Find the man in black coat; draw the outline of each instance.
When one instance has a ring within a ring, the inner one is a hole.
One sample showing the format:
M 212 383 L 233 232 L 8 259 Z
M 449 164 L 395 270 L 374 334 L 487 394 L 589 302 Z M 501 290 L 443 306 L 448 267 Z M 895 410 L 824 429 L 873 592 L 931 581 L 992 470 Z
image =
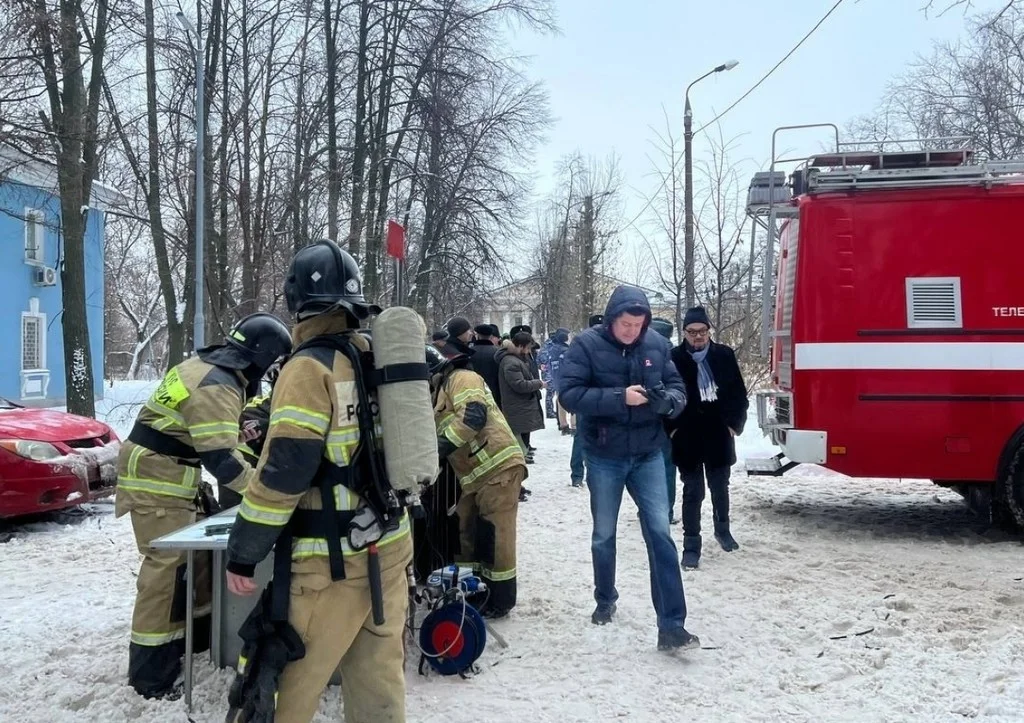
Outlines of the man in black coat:
M 479 324 L 473 329 L 476 336 L 470 347 L 475 351 L 472 358 L 472 367 L 485 381 L 493 396 L 497 405 L 501 409 L 501 398 L 499 382 L 499 369 L 495 354 L 499 351 L 500 335 L 496 334 L 496 326 L 489 324 Z
M 444 330 L 448 333 L 447 343 L 441 350 L 446 357 L 451 357 L 457 354 L 463 354 L 473 358 L 474 350 L 470 345 L 473 339 L 473 330 L 469 321 L 464 317 L 455 316 L 445 324 Z
M 711 341 L 709 335 L 711 323 L 706 312 L 701 306 L 687 310 L 683 323 L 684 341 L 672 350 L 672 358 L 686 386 L 688 403 L 682 414 L 677 418 L 666 422 L 673 444 L 673 460 L 680 470 L 683 482 L 682 511 L 684 538 L 682 563 L 684 568 L 697 568 L 701 553 L 701 507 L 705 494 L 705 474 L 712 501 L 715 538 L 727 553 L 739 548 L 730 531 L 729 506 L 729 485 L 731 466 L 736 462 L 735 437 L 743 432 L 749 402 L 745 385 L 733 350 L 726 345 Z

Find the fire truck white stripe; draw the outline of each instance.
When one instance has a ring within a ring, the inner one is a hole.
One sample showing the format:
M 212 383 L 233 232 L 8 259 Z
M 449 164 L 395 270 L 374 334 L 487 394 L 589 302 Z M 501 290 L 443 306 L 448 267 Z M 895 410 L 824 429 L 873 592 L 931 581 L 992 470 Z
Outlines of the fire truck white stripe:
M 831 343 L 796 343 L 795 349 L 794 369 L 799 370 L 979 370 L 1024 371 L 1024 342 L 965 342 L 853 342 Z

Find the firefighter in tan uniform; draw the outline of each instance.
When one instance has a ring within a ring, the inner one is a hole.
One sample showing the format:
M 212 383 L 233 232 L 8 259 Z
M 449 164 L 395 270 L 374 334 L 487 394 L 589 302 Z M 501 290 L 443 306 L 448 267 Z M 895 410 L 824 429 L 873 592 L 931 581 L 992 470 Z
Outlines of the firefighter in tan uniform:
M 461 484 L 461 496 L 457 509 L 460 533 L 459 562 L 473 565 L 488 586 L 489 594 L 481 613 L 486 617 L 498 618 L 507 615 L 516 603 L 516 529 L 520 488 L 528 473 L 523 451 L 482 377 L 467 367 L 469 356 L 456 355 L 437 366 L 431 384 L 433 390 L 439 454 L 449 462 Z
M 243 647 L 230 697 L 229 720 L 308 723 L 316 712 L 324 689 L 337 668 L 341 673 L 345 720 L 349 723 L 404 723 L 405 695 L 403 633 L 408 602 L 406 568 L 413 554 L 409 516 L 401 508 L 380 528 L 374 549 L 353 543 L 354 534 L 379 517 L 371 472 L 367 425 L 376 432 L 372 400 L 360 394 L 365 380 L 347 352 L 369 350 L 367 338 L 352 331 L 369 315 L 380 311 L 365 301 L 355 260 L 331 241 L 322 241 L 297 252 L 284 287 L 289 309 L 298 319 L 293 331 L 294 351 L 281 370 L 272 394 L 270 425 L 259 463 L 246 491 L 228 543 L 227 585 L 235 595 L 256 593 L 255 566 L 274 550 L 274 578 L 240 631 Z M 376 579 L 384 618 L 381 625 L 372 616 L 373 585 Z
M 204 469 L 217 480 L 222 502 L 230 488 L 240 494 L 251 468 L 239 454 L 239 416 L 248 395 L 274 360 L 290 350 L 290 336 L 286 326 L 270 314 L 253 314 L 236 323 L 224 344 L 207 347 L 170 370 L 139 413 L 131 433 L 120 449 L 115 514 L 118 518 L 130 512 L 138 549 L 144 557 L 138 577 L 129 651 L 129 683 L 146 697 L 162 697 L 173 693 L 184 650 L 185 606 L 185 552 L 150 549 L 150 541 L 194 522 L 198 515 L 215 503 L 200 475 Z M 201 646 L 209 639 L 209 567 L 200 564 L 197 577 L 197 639 Z

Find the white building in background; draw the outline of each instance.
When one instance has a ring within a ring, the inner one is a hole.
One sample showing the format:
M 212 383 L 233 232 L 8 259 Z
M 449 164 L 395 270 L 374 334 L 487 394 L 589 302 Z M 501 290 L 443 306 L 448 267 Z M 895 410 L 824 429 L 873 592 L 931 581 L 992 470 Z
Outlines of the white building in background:
M 474 323 L 487 323 L 497 325 L 502 334 L 507 334 L 512 327 L 524 324 L 530 326 L 537 338 L 546 332 L 540 328 L 542 298 L 541 279 L 536 276 L 531 276 L 494 289 L 476 301 L 470 308 L 472 315 L 470 320 Z

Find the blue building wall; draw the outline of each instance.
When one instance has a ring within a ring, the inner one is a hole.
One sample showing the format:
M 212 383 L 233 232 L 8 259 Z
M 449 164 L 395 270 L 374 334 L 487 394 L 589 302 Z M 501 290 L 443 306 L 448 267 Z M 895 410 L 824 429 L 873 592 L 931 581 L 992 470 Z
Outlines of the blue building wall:
M 8 181 L 0 184 L 0 310 L 0 395 L 19 403 L 42 406 L 62 405 L 65 400 L 62 295 L 60 276 L 62 245 L 59 233 L 60 217 L 59 199 L 51 192 Z M 86 277 L 86 301 L 95 395 L 100 398 L 103 392 L 104 326 L 104 269 L 103 264 L 104 212 L 94 209 L 88 212 L 85 245 Z M 23 312 L 30 312 L 34 298 L 38 300 L 38 312 L 45 315 L 45 367 L 49 374 L 44 394 L 39 385 L 42 375 L 30 375 L 37 391 L 27 393 L 22 372 Z M 27 208 L 40 210 L 45 217 L 42 265 L 56 270 L 56 285 L 40 286 L 32 283 L 36 265 L 27 262 L 25 250 L 26 227 L 25 214 Z

